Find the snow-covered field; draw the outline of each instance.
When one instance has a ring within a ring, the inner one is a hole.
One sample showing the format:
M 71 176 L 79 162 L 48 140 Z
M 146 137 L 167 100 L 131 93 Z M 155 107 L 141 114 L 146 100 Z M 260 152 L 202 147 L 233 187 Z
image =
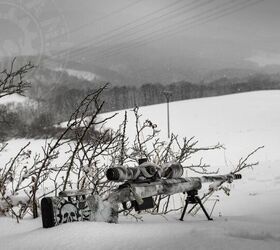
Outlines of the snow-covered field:
M 0 105 L 8 104 L 13 103 L 15 104 L 27 102 L 29 99 L 29 98 L 22 96 L 21 96 L 17 94 L 12 94 L 14 95 L 9 95 L 5 96 L 0 99 Z
M 86 222 L 70 223 L 44 230 L 41 225 L 41 220 L 26 219 L 19 224 L 9 218 L 0 218 L 0 249 L 146 249 L 268 249 L 280 250 L 280 155 L 279 151 L 280 133 L 280 113 L 278 109 L 280 105 L 280 91 L 259 91 L 225 96 L 182 101 L 170 103 L 171 132 L 188 137 L 195 136 L 199 141 L 201 146 L 213 145 L 219 142 L 225 145 L 226 150 L 204 154 L 204 161 L 211 164 L 215 168 L 220 168 L 220 173 L 229 173 L 241 157 L 246 155 L 258 146 L 265 145 L 264 149 L 256 153 L 252 160 L 257 160 L 261 163 L 252 170 L 243 171 L 243 179 L 232 184 L 231 196 L 227 197 L 222 193 L 218 193 L 220 200 L 217 204 L 213 213 L 214 221 L 207 222 L 202 213 L 195 217 L 187 216 L 184 222 L 179 221 L 180 213 L 175 213 L 164 217 L 160 216 L 143 215 L 144 222 L 136 222 L 127 218 L 120 218 L 120 224 L 110 224 L 99 222 Z M 147 118 L 156 123 L 166 137 L 166 105 L 162 104 L 140 108 L 142 123 Z M 11 140 L 8 150 L 15 151 L 27 141 L 24 140 Z M 112 120 L 108 126 L 116 128 L 123 118 L 123 111 L 118 116 Z M 133 113 L 129 112 L 128 134 L 132 135 L 134 131 Z M 38 149 L 41 141 L 34 141 L 31 146 Z M 211 200 L 206 207 L 211 208 Z

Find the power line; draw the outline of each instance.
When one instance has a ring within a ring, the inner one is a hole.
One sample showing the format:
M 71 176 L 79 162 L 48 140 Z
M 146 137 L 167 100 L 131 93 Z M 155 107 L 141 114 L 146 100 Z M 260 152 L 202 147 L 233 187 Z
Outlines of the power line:
M 141 2 L 143 2 L 143 0 L 138 0 L 131 2 L 124 6 L 115 10 L 114 10 L 107 14 L 95 19 L 94 20 L 84 24 L 82 24 L 74 29 L 71 30 L 57 36 L 52 39 L 57 39 L 67 35 L 68 36 L 73 33 L 79 32 L 80 31 L 86 27 L 94 25 L 99 22 L 105 19 L 109 18 L 122 12 L 136 5 Z
M 149 13 L 145 15 L 135 19 L 134 20 L 127 23 L 109 31 L 99 35 L 99 39 L 107 36 L 119 31 L 136 23 L 143 20 L 143 19 L 154 15 L 179 4 L 182 2 L 186 1 L 184 0 L 178 0 L 176 1 L 171 3 L 163 7 Z M 87 39 L 79 44 L 79 46 L 87 45 L 87 43 L 89 47 L 92 43 L 92 42 L 96 40 L 97 39 Z M 74 49 L 75 47 L 74 45 L 73 47 L 69 49 Z M 76 50 L 78 51 L 83 48 L 80 48 Z M 67 50 L 65 50 L 67 53 L 68 48 Z
M 237 5 L 233 7 L 239 7 L 234 9 L 232 7 L 224 9 L 223 10 L 213 14 L 209 16 L 204 17 L 199 20 L 194 20 L 190 23 L 188 23 L 188 26 L 184 25 L 179 26 L 175 29 L 169 30 L 162 32 L 161 31 L 153 32 L 146 34 L 146 36 L 142 36 L 142 38 L 146 37 L 150 40 L 137 41 L 139 38 L 132 40 L 128 42 L 132 42 L 136 41 L 137 42 L 128 46 L 127 45 L 125 46 L 114 49 L 114 48 L 110 51 L 108 53 L 108 50 L 102 50 L 106 53 L 103 53 L 103 58 L 108 57 L 122 53 L 123 50 L 126 50 L 130 48 L 137 48 L 145 45 L 145 44 L 153 42 L 158 40 L 162 38 L 162 37 L 166 38 L 166 35 L 174 35 L 183 31 L 184 31 L 188 30 L 194 26 L 199 25 L 205 24 L 209 22 L 220 18 L 237 12 L 244 9 L 257 4 L 265 0 L 260 0 L 253 2 L 250 3 L 251 0 L 247 0 L 246 4 L 242 3 L 241 5 Z M 154 36 L 154 39 L 150 39 L 153 38 Z M 158 33 L 160 34 L 155 34 Z
M 150 32 L 146 34 L 128 41 L 129 42 L 143 43 L 142 41 L 139 41 L 139 39 L 144 40 L 142 39 L 146 37 L 148 38 L 152 38 L 157 35 L 158 32 L 159 34 L 163 33 L 165 34 L 168 33 L 170 29 L 174 30 L 174 26 L 178 28 L 178 27 L 183 25 L 184 28 L 186 26 L 185 22 L 188 21 L 187 24 L 189 24 L 189 21 L 196 22 L 201 21 L 200 17 L 205 18 L 204 14 L 208 14 L 214 11 L 214 15 L 221 12 L 218 11 L 223 11 L 228 9 L 224 8 L 230 6 L 230 8 L 234 7 L 236 5 L 245 4 L 243 3 L 232 4 L 231 2 L 227 2 L 218 7 L 216 6 L 210 9 L 208 9 L 194 16 L 185 18 L 182 22 L 182 20 L 174 24 L 167 26 L 164 30 L 160 30 Z M 105 49 L 98 53 L 106 53 L 103 55 L 110 55 L 112 52 L 125 49 L 127 48 L 127 45 L 125 45 L 118 48 L 118 46 L 117 46 L 109 51 L 109 54 L 107 49 Z M 134 47 L 135 44 L 133 44 L 128 46 L 129 47 Z M 167 32 L 166 31 L 164 32 L 164 31 L 167 27 Z M 246 0 L 249 1 L 251 0 Z
M 206 5 L 216 0 L 207 0 L 206 2 L 198 3 L 202 0 L 195 0 L 185 5 L 184 6 L 169 12 L 163 14 L 154 18 L 150 19 L 147 20 L 142 23 L 140 23 L 125 30 L 116 34 L 112 34 L 108 36 L 103 39 L 94 42 L 96 48 L 98 48 L 98 45 L 105 43 L 107 41 L 111 41 L 111 40 L 116 38 L 125 36 L 125 38 L 130 37 L 133 35 L 146 30 L 147 28 L 146 24 L 152 23 L 152 26 L 155 26 L 161 22 L 165 19 L 166 16 L 170 21 L 170 14 L 172 18 L 172 15 L 176 14 L 178 15 L 174 16 L 173 17 L 179 17 L 181 16 L 177 13 L 184 14 L 184 15 L 189 12 L 193 10 Z M 90 45 L 87 46 L 79 49 L 69 54 L 72 56 L 76 54 L 83 53 L 94 48 Z M 134 28 L 140 27 L 140 29 L 143 25 L 143 29 L 138 30 Z M 186 12 L 185 8 L 189 7 L 193 7 L 188 9 L 187 10 Z M 128 32 L 131 31 L 127 36 L 126 32 Z

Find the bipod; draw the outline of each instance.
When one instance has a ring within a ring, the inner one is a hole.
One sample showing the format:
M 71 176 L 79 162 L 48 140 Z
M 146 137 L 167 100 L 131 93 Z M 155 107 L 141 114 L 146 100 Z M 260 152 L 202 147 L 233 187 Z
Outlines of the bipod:
M 209 215 L 206 210 L 204 206 L 201 201 L 201 200 L 197 194 L 198 194 L 198 191 L 196 190 L 192 190 L 187 192 L 187 197 L 185 203 L 185 204 L 180 220 L 183 221 L 184 219 L 185 214 L 188 206 L 188 204 L 199 204 L 202 209 L 208 220 L 213 220 Z

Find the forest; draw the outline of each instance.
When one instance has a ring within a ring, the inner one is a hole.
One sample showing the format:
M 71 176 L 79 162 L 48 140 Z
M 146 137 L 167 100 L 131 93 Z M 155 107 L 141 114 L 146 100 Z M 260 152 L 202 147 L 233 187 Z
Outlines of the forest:
M 38 79 L 38 77 L 32 80 L 30 85 L 25 94 L 29 101 L 24 103 L 12 103 L 4 105 L 0 105 L 1 118 L 0 123 L 2 128 L 0 134 L 1 138 L 9 138 L 13 137 L 22 138 L 37 138 L 56 137 L 60 132 L 61 128 L 53 125 L 66 121 L 75 110 L 79 104 L 83 97 L 96 90 L 105 84 L 104 82 L 96 83 L 65 74 L 60 75 L 60 81 L 56 83 L 56 78 L 55 74 L 49 74 L 49 72 L 44 72 L 50 76 L 54 75 L 54 77 L 44 78 L 42 73 Z M 209 83 L 193 83 L 186 81 L 175 82 L 165 85 L 158 83 L 146 83 L 139 86 L 118 86 L 108 85 L 102 94 L 102 98 L 105 102 L 103 107 L 102 112 L 107 112 L 149 105 L 157 104 L 166 102 L 165 91 L 170 94 L 170 101 L 176 101 L 197 98 L 207 97 L 231 94 L 251 91 L 280 89 L 280 79 L 279 75 L 255 74 L 249 77 L 241 79 L 224 77 Z

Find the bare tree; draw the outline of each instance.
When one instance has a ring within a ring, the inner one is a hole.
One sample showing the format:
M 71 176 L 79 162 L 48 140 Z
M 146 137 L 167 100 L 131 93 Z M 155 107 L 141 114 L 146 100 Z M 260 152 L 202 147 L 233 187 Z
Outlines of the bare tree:
M 74 188 L 74 184 L 78 189 L 91 188 L 96 193 L 100 193 L 108 187 L 107 182 L 104 180 L 106 165 L 100 161 L 99 157 L 105 157 L 115 151 L 121 134 L 117 132 L 113 132 L 109 129 L 105 129 L 104 126 L 107 121 L 117 114 L 104 118 L 98 118 L 105 101 L 100 101 L 100 96 L 103 90 L 107 88 L 107 84 L 86 96 L 69 119 L 66 129 L 57 140 L 49 144 L 44 151 L 44 157 L 34 177 L 33 200 L 33 216 L 35 219 L 38 215 L 37 209 L 38 205 L 38 198 L 36 194 L 41 184 L 42 176 L 48 174 L 52 167 L 52 163 L 53 159 L 57 158 L 62 147 L 68 144 L 69 150 L 67 151 L 68 159 L 58 169 L 56 174 L 53 180 L 55 184 L 55 190 L 61 187 L 63 191 L 69 188 Z M 58 184 L 59 177 L 62 183 Z
M 265 147 L 263 146 L 259 146 L 251 152 L 246 156 L 241 158 L 236 166 L 230 173 L 234 174 L 239 173 L 245 169 L 252 168 L 255 166 L 256 166 L 260 163 L 258 162 L 248 162 L 249 159 L 258 151 L 263 148 Z M 204 193 L 201 199 L 204 203 L 211 197 L 212 197 L 215 192 L 219 190 L 223 190 L 226 194 L 227 195 L 229 195 L 230 189 L 225 186 L 224 187 L 225 182 L 219 182 L 214 185 L 210 185 L 209 188 L 208 192 Z M 195 204 L 188 212 L 190 214 L 194 215 L 199 211 L 200 207 Z
M 26 74 L 32 70 L 35 66 L 30 62 L 22 66 L 17 69 L 15 68 L 15 64 L 16 58 L 14 58 L 9 69 L 5 69 L 1 72 L 0 73 L 0 98 L 5 97 L 3 96 L 11 95 L 16 93 L 20 95 L 23 95 L 25 90 L 31 86 L 30 82 L 26 79 Z
M 31 83 L 27 80 L 26 79 L 27 73 L 29 73 L 35 66 L 30 62 L 18 68 L 15 67 L 16 58 L 15 57 L 12 61 L 9 69 L 5 69 L 0 72 L 0 98 L 2 98 L 9 95 L 16 94 L 23 95 L 25 90 L 31 86 Z M 6 107 L 0 109 L 0 123 L 1 125 L 10 126 L 9 121 L 7 121 L 7 116 L 11 116 L 12 114 L 7 113 L 8 111 Z M 4 131 L 2 131 L 2 137 L 0 134 L 0 142 L 2 139 L 3 141 L 5 136 L 3 135 Z M 8 117 L 11 119 L 12 118 L 14 121 L 14 117 Z M 1 151 L 1 146 L 0 149 Z
M 209 166 L 201 158 L 197 164 L 193 163 L 192 157 L 199 152 L 218 150 L 224 147 L 219 143 L 202 148 L 194 137 L 179 139 L 177 135 L 172 134 L 169 140 L 165 141 L 160 138 L 160 131 L 156 124 L 147 119 L 141 124 L 138 106 L 133 109 L 135 120 L 135 137 L 130 140 L 127 135 L 127 128 L 128 120 L 126 111 L 122 123 L 116 131 L 106 127 L 107 122 L 117 114 L 105 116 L 100 114 L 104 103 L 101 98 L 103 91 L 107 88 L 107 84 L 89 94 L 83 99 L 69 119 L 67 124 L 60 136 L 56 139 L 47 140 L 42 150 L 43 154 L 31 157 L 31 153 L 28 149 L 29 144 L 23 147 L 15 157 L 0 170 L 0 190 L 2 206 L 0 205 L 3 214 L 11 214 L 20 220 L 29 210 L 35 218 L 39 216 L 38 208 L 40 199 L 46 195 L 57 195 L 58 191 L 69 189 L 88 189 L 104 198 L 116 184 L 107 181 L 105 174 L 107 168 L 122 165 L 133 166 L 137 167 L 139 159 L 145 158 L 149 161 L 161 166 L 171 162 L 178 162 L 182 164 L 185 170 L 201 174 L 208 174 L 217 173 L 217 170 L 211 172 Z M 165 214 L 179 209 L 170 208 L 170 195 L 155 196 L 155 208 L 150 212 L 154 214 Z M 254 166 L 258 163 L 247 163 L 250 156 L 256 152 L 260 147 L 240 161 L 232 173 L 236 173 L 246 168 Z M 25 199 L 21 204 L 15 203 L 15 196 L 20 192 L 25 194 Z M 132 208 L 127 211 L 118 210 L 137 219 L 142 219 L 136 214 L 132 213 Z M 32 163 L 24 167 L 20 163 L 23 156 Z M 46 190 L 42 190 L 46 181 L 50 181 L 54 184 Z M 205 194 L 204 199 L 216 190 L 211 190 L 210 194 Z M 65 157 L 63 161 L 57 161 L 61 156 Z
M 38 209 L 39 201 L 42 195 L 50 194 L 54 194 L 60 189 L 73 188 L 73 183 L 76 182 L 77 188 L 93 188 L 95 193 L 100 193 L 109 187 L 104 180 L 106 166 L 97 159 L 100 157 L 105 157 L 115 152 L 119 142 L 120 132 L 113 132 L 109 129 L 105 129 L 104 125 L 112 116 L 102 119 L 97 118 L 105 102 L 99 100 L 102 92 L 107 86 L 107 84 L 101 88 L 86 96 L 69 119 L 67 126 L 58 138 L 47 140 L 44 147 L 42 147 L 43 155 L 36 154 L 33 159 L 33 163 L 23 167 L 18 163 L 29 144 L 22 148 L 18 154 L 3 168 L 0 168 L 0 186 L 2 207 L 16 216 L 15 212 L 19 205 L 10 201 L 15 200 L 15 196 L 19 192 L 23 191 L 28 198 L 25 203 L 26 207 L 32 212 L 34 218 L 39 217 Z M 64 163 L 60 163 L 60 166 L 56 166 L 55 160 L 59 158 L 62 151 L 64 152 L 66 147 L 70 148 L 64 153 L 69 157 Z M 47 180 L 51 180 L 54 185 L 47 192 L 42 194 L 42 187 Z M 17 218 L 22 218 L 22 213 L 17 215 Z M 20 177 L 24 171 L 24 178 Z M 6 190 L 13 190 L 7 193 Z M 32 160 L 29 152 L 30 161 Z
M 132 110 L 135 117 L 135 137 L 131 144 L 126 143 L 125 156 L 124 160 L 121 162 L 127 164 L 134 163 L 134 165 L 138 163 L 139 158 L 145 158 L 149 161 L 161 166 L 170 162 L 176 162 L 181 163 L 186 171 L 206 175 L 218 173 L 218 169 L 213 170 L 209 164 L 204 163 L 202 158 L 200 158 L 199 162 L 195 164 L 188 162 L 193 162 L 192 157 L 196 154 L 200 152 L 210 151 L 224 149 L 223 145 L 219 143 L 212 146 L 203 147 L 199 146 L 199 142 L 194 137 L 179 139 L 177 135 L 172 134 L 168 142 L 160 139 L 160 131 L 156 124 L 149 120 L 145 120 L 142 125 L 140 121 L 139 108 L 137 107 Z M 162 195 L 154 197 L 155 205 L 151 212 L 153 214 L 164 214 L 182 209 L 182 207 L 176 208 L 170 208 L 170 195 Z M 258 164 L 258 162 L 248 163 L 250 157 L 263 147 L 259 147 L 243 158 L 241 158 L 235 169 L 230 173 L 234 174 L 239 172 L 246 168 L 252 167 Z M 219 183 L 215 189 L 210 188 L 209 192 L 203 195 L 202 200 L 212 195 L 216 190 L 221 189 L 227 191 L 226 187 L 223 186 L 224 183 Z M 120 211 L 125 213 L 125 215 L 130 215 L 134 216 L 131 210 L 127 211 L 121 210 Z M 136 216 L 136 220 L 140 218 Z

